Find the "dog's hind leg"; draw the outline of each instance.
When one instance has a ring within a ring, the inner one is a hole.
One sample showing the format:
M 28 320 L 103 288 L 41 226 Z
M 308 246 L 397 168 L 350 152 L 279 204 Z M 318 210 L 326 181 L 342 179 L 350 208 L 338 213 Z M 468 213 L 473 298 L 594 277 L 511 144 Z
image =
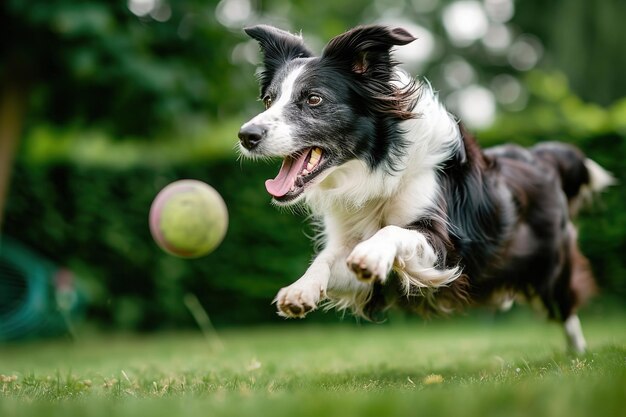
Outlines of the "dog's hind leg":
M 581 354 L 585 352 L 587 344 L 583 334 L 581 324 L 578 315 L 574 314 L 568 317 L 564 322 L 564 328 L 567 340 L 568 346 L 573 352 Z
M 575 228 L 570 222 L 567 227 L 569 235 L 569 257 L 567 266 L 563 271 L 554 289 L 554 293 L 558 314 L 563 324 L 567 342 L 569 349 L 576 353 L 584 353 L 586 349 L 586 343 L 579 318 L 576 312 L 579 307 L 587 301 L 589 297 L 595 293 L 595 284 L 589 263 L 585 256 L 580 252 L 577 243 L 577 233 Z

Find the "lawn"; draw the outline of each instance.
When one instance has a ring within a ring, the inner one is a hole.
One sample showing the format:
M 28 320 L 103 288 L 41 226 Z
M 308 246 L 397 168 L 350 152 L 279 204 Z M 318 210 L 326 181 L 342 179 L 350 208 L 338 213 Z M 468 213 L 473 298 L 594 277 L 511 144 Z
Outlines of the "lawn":
M 484 315 L 467 318 L 426 322 L 396 320 L 380 325 L 355 325 L 347 318 L 344 324 L 316 325 L 304 321 L 288 322 L 279 326 L 220 330 L 222 347 L 196 333 L 173 333 L 143 336 L 129 335 L 83 335 L 73 342 L 64 340 L 25 343 L 0 346 L 0 416 L 175 416 L 192 415 L 215 416 L 345 416 L 360 415 L 376 417 L 420 415 L 425 416 L 600 416 L 623 415 L 626 404 L 626 316 L 622 314 L 591 314 L 582 318 L 590 349 L 589 353 L 579 357 L 566 354 L 560 328 L 524 313 L 494 318 Z

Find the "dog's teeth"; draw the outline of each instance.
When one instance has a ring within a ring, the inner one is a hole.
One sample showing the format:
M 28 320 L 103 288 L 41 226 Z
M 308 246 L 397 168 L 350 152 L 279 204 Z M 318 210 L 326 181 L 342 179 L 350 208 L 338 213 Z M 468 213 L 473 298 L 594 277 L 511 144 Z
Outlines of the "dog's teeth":
M 311 150 L 311 152 L 308 163 L 301 173 L 301 175 L 305 175 L 303 176 L 309 175 L 318 164 L 320 160 L 321 156 L 321 149 L 316 147 Z
M 318 164 L 321 157 L 321 152 L 322 152 L 320 148 L 314 148 L 311 152 L 311 157 L 310 155 L 309 161 L 307 165 L 307 169 L 310 171 Z
M 316 148 L 313 149 L 311 153 L 311 160 L 315 160 L 316 161 L 321 157 L 322 151 L 321 149 L 316 147 Z

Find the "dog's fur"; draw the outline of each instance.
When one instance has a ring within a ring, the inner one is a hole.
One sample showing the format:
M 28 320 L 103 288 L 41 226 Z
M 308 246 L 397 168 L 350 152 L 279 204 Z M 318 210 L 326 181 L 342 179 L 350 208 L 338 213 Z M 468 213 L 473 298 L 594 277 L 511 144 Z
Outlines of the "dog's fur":
M 587 259 L 578 251 L 576 231 L 571 219 L 587 189 L 595 193 L 613 182 L 611 175 L 571 145 L 553 142 L 526 149 L 511 144 L 482 151 L 476 142 L 438 101 L 429 84 L 415 80 L 396 67 L 389 49 L 415 40 L 404 29 L 375 26 L 360 26 L 332 39 L 318 58 L 307 49 L 300 37 L 264 24 L 244 30 L 260 44 L 264 57 L 264 70 L 260 73 L 261 95 L 268 109 L 243 125 L 239 134 L 243 156 L 285 158 L 278 177 L 265 183 L 277 205 L 304 204 L 321 223 L 323 246 L 302 278 L 280 291 L 275 299 L 280 316 L 301 317 L 325 301 L 327 306 L 345 309 L 372 320 L 392 305 L 426 314 L 433 312 L 451 312 L 475 303 L 509 307 L 514 298 L 539 299 L 551 318 L 563 321 L 570 348 L 580 352 L 586 348 L 576 310 L 595 288 Z M 321 150 L 321 158 L 316 162 L 313 149 Z

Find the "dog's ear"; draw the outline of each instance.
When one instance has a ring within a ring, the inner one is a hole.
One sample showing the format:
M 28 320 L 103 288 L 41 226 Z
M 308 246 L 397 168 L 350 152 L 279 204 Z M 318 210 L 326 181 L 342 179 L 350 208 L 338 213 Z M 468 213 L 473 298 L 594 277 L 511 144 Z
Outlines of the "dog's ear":
M 265 69 L 261 74 L 261 85 L 262 91 L 268 86 L 276 71 L 284 64 L 296 58 L 309 57 L 313 55 L 304 44 L 301 37 L 268 25 L 258 25 L 243 29 L 247 35 L 259 42 L 260 47 L 263 54 L 263 64 Z
M 328 43 L 323 52 L 322 58 L 338 63 L 356 74 L 373 75 L 381 76 L 381 71 L 389 71 L 393 65 L 390 56 L 390 49 L 394 46 L 405 45 L 417 39 L 402 28 L 391 28 L 379 25 L 369 25 L 357 27 L 334 38 Z

